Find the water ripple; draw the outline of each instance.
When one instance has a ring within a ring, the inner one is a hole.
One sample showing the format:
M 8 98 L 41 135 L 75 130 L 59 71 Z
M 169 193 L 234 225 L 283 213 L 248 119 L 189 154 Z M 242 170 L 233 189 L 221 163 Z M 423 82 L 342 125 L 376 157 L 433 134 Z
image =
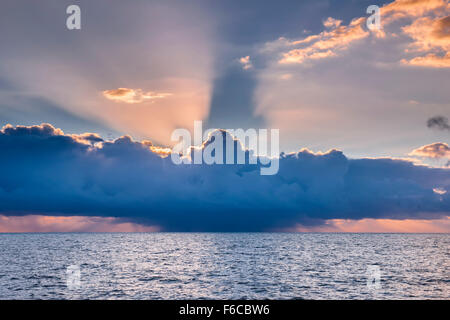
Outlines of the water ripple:
M 139 233 L 97 234 L 93 233 L 51 234 L 0 234 L 0 299 L 450 299 L 449 261 L 450 253 L 450 234 L 343 234 L 215 233 Z M 367 286 L 367 266 L 378 266 L 381 273 L 381 288 L 374 290 Z M 66 285 L 67 275 L 66 268 L 73 264 L 80 268 L 80 286 L 73 288 Z

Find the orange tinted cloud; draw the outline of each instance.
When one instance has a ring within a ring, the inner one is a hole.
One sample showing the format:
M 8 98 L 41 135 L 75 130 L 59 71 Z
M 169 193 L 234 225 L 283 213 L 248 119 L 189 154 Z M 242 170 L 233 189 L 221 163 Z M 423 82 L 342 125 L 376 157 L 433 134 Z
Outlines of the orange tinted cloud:
M 450 43 L 450 15 L 450 4 L 444 0 L 397 0 L 384 6 L 380 9 L 382 29 L 386 27 L 391 23 L 405 17 L 412 18 L 418 18 L 412 23 L 403 27 L 402 31 L 414 40 L 410 46 L 423 51 L 440 49 L 439 55 L 429 55 L 425 57 L 417 58 L 410 61 L 402 60 L 403 63 L 434 67 L 448 67 L 448 59 L 447 54 Z M 290 41 L 280 37 L 278 41 L 280 46 L 295 46 L 309 44 L 307 47 L 292 49 L 283 53 L 279 63 L 284 64 L 296 63 L 300 64 L 313 59 L 321 59 L 336 56 L 338 52 L 347 49 L 351 43 L 368 37 L 371 33 L 366 30 L 366 17 L 355 18 L 348 26 L 341 25 L 342 21 L 330 17 L 322 23 L 328 29 L 318 34 L 309 36 L 302 40 Z M 386 37 L 386 32 L 381 29 L 373 32 L 375 37 L 382 38 Z
M 0 133 L 5 134 L 9 134 L 10 132 L 19 131 L 27 132 L 26 131 L 31 129 L 31 132 L 35 132 L 34 133 L 38 132 L 43 135 L 54 136 L 60 135 L 64 135 L 64 133 L 60 128 L 56 128 L 54 127 L 50 124 L 46 123 L 42 123 L 41 125 L 33 126 L 28 126 L 20 125 L 14 126 L 10 124 L 6 124 L 0 129 Z
M 430 158 L 436 159 L 439 158 L 446 158 L 446 157 L 450 158 L 450 147 L 445 143 L 437 142 L 432 144 L 423 146 L 412 151 L 409 155 L 414 156 Z
M 252 66 L 252 64 L 250 60 L 250 56 L 244 56 L 246 57 L 241 57 L 239 60 L 240 64 L 241 63 L 244 70 L 250 69 Z
M 450 15 L 450 4 L 445 0 L 419 1 L 406 0 L 404 1 L 397 1 L 383 8 L 383 13 L 394 13 L 390 20 L 396 19 L 404 16 L 421 17 L 413 21 L 410 25 L 405 25 L 402 29 L 404 33 L 414 40 L 408 47 L 407 52 L 415 51 L 427 53 L 425 55 L 416 57 L 409 59 L 402 59 L 401 63 L 417 66 L 440 68 L 446 68 L 450 67 Z M 433 16 L 423 16 L 431 13 Z
M 391 3 L 384 5 L 382 9 L 382 14 L 388 14 L 393 12 L 398 13 L 403 13 L 411 16 L 415 16 L 422 15 L 429 11 L 446 8 L 447 4 L 447 0 L 396 0 Z
M 450 217 L 447 216 L 446 218 L 434 220 L 418 220 L 408 219 L 404 220 L 382 219 L 365 219 L 359 220 L 337 219 L 327 220 L 326 224 L 316 227 L 297 226 L 291 231 L 302 232 L 348 232 L 381 233 L 385 232 L 406 233 L 450 233 Z
M 146 226 L 128 222 L 124 222 L 116 218 L 110 217 L 97 217 L 75 216 L 45 216 L 39 215 L 17 216 L 8 216 L 0 215 L 0 232 L 86 232 L 154 232 L 159 231 L 159 228 L 155 226 Z
M 328 28 L 336 28 L 340 26 L 342 22 L 342 20 L 338 20 L 331 17 L 328 17 L 323 23 L 324 26 Z
M 403 31 L 415 41 L 409 46 L 419 51 L 440 50 L 450 50 L 450 16 L 446 17 L 433 19 L 429 17 L 425 17 L 418 19 L 411 24 L 402 28 Z
M 450 68 L 450 52 L 447 53 L 447 54 L 443 56 L 439 56 L 435 54 L 432 54 L 432 53 L 422 57 L 416 57 L 410 60 L 402 59 L 402 63 L 417 66 L 427 67 L 440 68 Z
M 403 59 L 401 63 L 419 66 L 441 68 L 446 68 L 450 67 L 450 15 L 442 18 L 433 19 L 429 17 L 425 17 L 417 20 L 410 25 L 403 28 L 403 31 L 411 37 L 414 41 L 409 47 L 420 52 L 429 52 L 424 56 L 415 57 L 409 60 Z
M 302 63 L 307 60 L 314 59 L 320 59 L 330 57 L 336 55 L 335 50 L 343 50 L 347 48 L 349 44 L 357 40 L 365 38 L 369 33 L 363 29 L 365 18 L 354 19 L 348 26 L 341 26 L 339 21 L 329 17 L 324 24 L 330 27 L 335 27 L 331 30 L 322 32 L 317 36 L 311 36 L 305 39 L 305 42 L 297 41 L 292 42 L 293 45 L 309 42 L 313 42 L 310 46 L 303 48 L 291 50 L 283 54 L 283 58 L 278 62 L 282 64 L 297 63 Z
M 150 146 L 150 150 L 155 153 L 161 156 L 162 157 L 166 157 L 170 155 L 172 151 L 172 149 L 170 148 L 161 147 L 157 146 Z
M 170 93 L 158 93 L 150 91 L 145 92 L 141 89 L 119 88 L 118 89 L 106 90 L 102 92 L 104 97 L 111 100 L 118 102 L 122 102 L 134 104 L 135 103 L 140 103 L 149 100 L 165 98 L 171 95 Z
M 446 194 L 447 192 L 445 189 L 441 188 L 433 188 L 433 192 L 437 194 L 442 195 Z
M 389 23 L 394 20 L 399 19 L 403 17 L 415 17 L 422 16 L 431 12 L 438 13 L 442 12 L 449 8 L 448 1 L 444 0 L 397 0 L 385 5 L 381 9 L 381 14 L 384 21 L 385 19 L 385 23 Z
M 77 142 L 80 143 L 91 145 L 97 142 L 101 142 L 104 140 L 98 134 L 94 133 L 85 133 L 81 134 L 76 134 L 68 135 Z M 61 129 L 61 136 L 62 135 L 64 134 Z M 60 130 L 60 129 L 54 129 L 56 130 Z M 41 126 L 43 125 L 45 124 L 41 124 Z
M 0 215 L 0 232 L 4 233 L 27 232 L 158 232 L 160 229 L 156 226 L 146 226 L 128 222 L 121 222 L 117 218 L 105 217 L 67 216 L 69 217 L 32 215 L 26 216 L 8 216 Z M 307 227 L 299 225 L 286 231 L 301 232 L 363 232 L 374 233 L 389 232 L 412 233 L 450 233 L 450 217 L 445 218 L 434 220 L 418 220 L 408 219 L 404 220 L 382 219 L 364 219 L 360 220 L 338 219 L 327 220 L 324 225 L 313 227 Z

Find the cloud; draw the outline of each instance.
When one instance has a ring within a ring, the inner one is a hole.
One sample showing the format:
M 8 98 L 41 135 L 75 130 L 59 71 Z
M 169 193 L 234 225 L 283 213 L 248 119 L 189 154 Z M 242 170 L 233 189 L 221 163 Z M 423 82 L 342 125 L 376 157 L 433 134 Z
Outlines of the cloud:
M 450 50 L 450 15 L 442 18 L 435 18 L 425 17 L 415 20 L 413 23 L 402 28 L 403 31 L 415 41 L 409 46 L 419 51 L 428 51 L 436 49 L 445 51 Z
M 450 215 L 450 194 L 436 194 L 432 189 L 450 190 L 450 170 L 416 165 L 408 161 L 389 159 L 349 159 L 338 149 L 316 154 L 304 149 L 295 153 L 280 155 L 280 172 L 273 176 L 260 176 L 259 165 L 174 165 L 170 159 L 152 151 L 150 142 L 133 141 L 128 135 L 112 141 L 98 140 L 95 135 L 67 135 L 47 124 L 38 126 L 4 127 L 0 132 L 0 147 L 2 154 L 0 161 L 0 213 L 5 216 L 43 215 L 56 216 L 116 217 L 131 223 L 157 227 L 167 231 L 256 231 L 285 229 L 297 225 L 320 225 L 331 219 L 436 219 Z
M 423 146 L 412 151 L 409 155 L 414 156 L 429 158 L 435 159 L 438 158 L 450 158 L 450 147 L 445 143 L 437 142 L 435 143 Z
M 433 191 L 438 194 L 442 195 L 446 193 L 447 193 L 447 191 L 441 188 L 434 188 Z
M 169 93 L 158 93 L 150 91 L 145 92 L 141 89 L 117 88 L 119 89 L 106 90 L 102 92 L 104 97 L 111 100 L 118 102 L 122 102 L 134 104 L 135 103 L 140 103 L 148 100 L 159 99 L 165 98 L 172 95 Z
M 427 127 L 430 128 L 435 128 L 441 130 L 450 130 L 450 126 L 446 117 L 440 116 L 436 116 L 431 118 L 427 120 Z
M 241 64 L 243 69 L 246 70 L 252 68 L 252 64 L 250 60 L 250 56 L 244 56 L 239 59 L 239 61 Z
M 415 50 L 421 52 L 429 52 L 424 56 L 415 57 L 410 60 L 403 59 L 402 62 L 408 64 L 427 67 L 446 68 L 450 67 L 450 16 L 440 18 L 435 18 L 425 17 L 418 19 L 411 24 L 402 28 L 404 32 L 412 38 L 415 41 L 409 45 L 410 50 Z
M 381 219 L 373 219 L 367 218 L 359 220 L 337 219 L 329 220 L 324 224 L 319 226 L 307 227 L 299 225 L 289 231 L 300 232 L 339 232 L 390 233 L 450 233 L 450 217 L 445 217 L 447 218 L 432 220 L 419 220 L 407 219 L 403 220 Z
M 107 217 L 63 216 L 45 216 L 39 215 L 17 216 L 10 216 L 0 215 L 0 232 L 81 232 L 153 232 L 158 231 L 158 227 L 144 226 L 124 221 L 121 218 Z
M 0 215 L 0 233 L 51 232 L 159 232 L 160 228 L 153 226 L 149 226 L 123 221 L 123 219 L 110 217 L 62 216 L 43 216 L 39 215 L 17 216 L 10 216 Z M 392 232 L 397 233 L 401 232 L 410 233 L 450 233 L 450 217 L 432 220 L 414 219 L 397 220 L 389 219 L 373 219 L 367 218 L 359 220 L 339 219 L 326 220 L 323 224 L 305 226 L 299 224 L 292 228 L 288 228 L 276 231 L 299 232 L 330 232 L 385 233 Z
M 416 57 L 410 60 L 406 60 L 404 59 L 403 58 L 402 63 L 417 66 L 427 67 L 440 68 L 450 68 L 450 52 L 444 56 L 440 56 L 431 53 L 425 56 L 421 57 Z
M 398 22 L 403 23 L 401 31 L 413 40 L 408 46 L 415 50 L 423 52 L 429 51 L 427 55 L 410 59 L 402 59 L 401 62 L 405 64 L 418 65 L 430 67 L 448 67 L 448 52 L 450 44 L 450 15 L 450 5 L 444 0 L 397 0 L 383 6 L 380 10 L 382 29 L 369 32 L 365 26 L 367 17 L 356 17 L 347 25 L 343 25 L 341 20 L 329 17 L 322 24 L 328 29 L 303 39 L 289 40 L 282 37 L 274 42 L 278 44 L 266 44 L 267 48 L 282 48 L 280 64 L 302 64 L 308 61 L 334 57 L 349 49 L 352 44 L 367 38 L 373 33 L 375 38 L 398 37 L 397 33 L 393 32 Z M 406 22 L 401 20 L 406 18 Z M 291 49 L 296 46 L 301 47 Z
M 388 18 L 388 23 L 392 22 L 392 20 L 400 19 L 406 17 L 415 17 L 422 16 L 431 12 L 436 13 L 441 13 L 450 7 L 447 0 L 397 0 L 385 5 L 381 9 L 381 14 L 383 15 L 383 19 Z
M 331 17 L 328 17 L 323 23 L 323 25 L 327 28 L 336 28 L 340 26 L 342 22 L 342 20 L 338 20 Z
M 365 38 L 369 33 L 362 28 L 365 23 L 365 18 L 354 19 L 348 26 L 341 26 L 339 21 L 329 18 L 323 23 L 329 27 L 330 27 L 334 24 L 335 27 L 331 30 L 322 32 L 316 36 L 310 36 L 303 40 L 290 42 L 290 45 L 300 45 L 306 43 L 313 43 L 305 47 L 291 50 L 283 54 L 279 63 L 284 64 L 297 63 L 299 64 L 309 60 L 321 59 L 334 56 L 338 53 L 335 51 L 346 50 L 349 44 L 357 40 Z

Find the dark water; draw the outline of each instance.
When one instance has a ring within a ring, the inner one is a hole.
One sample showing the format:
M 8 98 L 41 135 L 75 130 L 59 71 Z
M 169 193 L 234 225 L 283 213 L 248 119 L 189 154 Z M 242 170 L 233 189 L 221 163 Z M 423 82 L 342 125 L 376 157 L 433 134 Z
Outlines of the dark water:
M 413 298 L 450 299 L 450 234 L 297 234 L 275 233 L 130 233 L 90 234 L 64 233 L 60 234 L 0 234 L 0 299 L 201 299 L 205 298 L 224 299 L 397 299 Z M 78 283 L 77 273 L 67 273 L 67 267 L 81 270 Z M 375 275 L 368 268 L 380 270 Z

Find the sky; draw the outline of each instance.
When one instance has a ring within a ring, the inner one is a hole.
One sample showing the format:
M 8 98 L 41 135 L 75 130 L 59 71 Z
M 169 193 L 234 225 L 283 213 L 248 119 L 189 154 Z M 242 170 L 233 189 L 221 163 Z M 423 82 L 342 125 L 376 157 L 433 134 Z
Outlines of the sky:
M 270 231 L 450 232 L 450 143 L 450 3 L 445 0 L 425 0 L 369 1 L 362 0 L 266 1 L 151 0 L 147 1 L 6 1 L 0 14 L 0 147 L 0 232 L 83 231 Z M 273 176 L 260 176 L 259 165 L 174 165 L 165 152 L 174 145 L 170 135 L 177 127 L 192 130 L 195 120 L 202 120 L 205 127 L 228 129 L 247 128 L 279 129 L 280 135 L 279 173 Z M 81 8 L 81 30 L 68 30 L 66 7 L 75 3 Z M 381 29 L 369 30 L 366 25 L 369 5 L 381 7 Z

